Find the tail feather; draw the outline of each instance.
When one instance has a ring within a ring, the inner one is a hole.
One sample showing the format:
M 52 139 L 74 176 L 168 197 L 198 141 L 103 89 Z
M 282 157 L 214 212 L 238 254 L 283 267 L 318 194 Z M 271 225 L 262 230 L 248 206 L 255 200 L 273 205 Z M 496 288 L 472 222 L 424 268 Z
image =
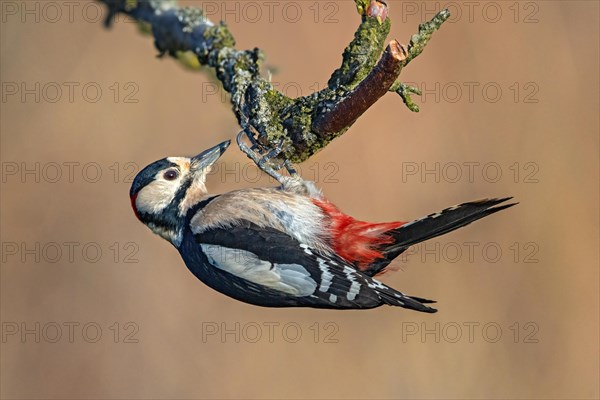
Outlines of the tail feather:
M 428 304 L 437 303 L 437 301 L 423 298 L 414 296 L 407 296 L 419 302 L 424 304 Z
M 393 243 L 383 248 L 382 254 L 384 258 L 376 260 L 362 273 L 372 276 L 380 272 L 395 258 L 403 252 L 410 246 L 455 230 L 477 220 L 513 206 L 519 203 L 500 204 L 512 199 L 512 197 L 505 197 L 507 198 L 487 199 L 465 203 L 452 207 L 405 224 L 398 228 L 387 232 L 393 239 Z
M 435 301 L 412 296 L 408 296 L 386 285 L 379 283 L 375 290 L 383 303 L 392 306 L 397 306 L 422 312 L 431 313 L 437 312 L 437 309 L 428 306 L 422 303 L 435 303 Z
M 398 248 L 407 247 L 446 233 L 467 225 L 479 219 L 515 205 L 516 203 L 512 203 L 494 207 L 499 204 L 512 199 L 512 197 L 497 199 L 488 199 L 471 202 L 448 208 L 442 211 L 408 223 L 393 231 L 389 232 L 395 240 L 393 245 L 388 247 L 385 251 L 392 252 Z

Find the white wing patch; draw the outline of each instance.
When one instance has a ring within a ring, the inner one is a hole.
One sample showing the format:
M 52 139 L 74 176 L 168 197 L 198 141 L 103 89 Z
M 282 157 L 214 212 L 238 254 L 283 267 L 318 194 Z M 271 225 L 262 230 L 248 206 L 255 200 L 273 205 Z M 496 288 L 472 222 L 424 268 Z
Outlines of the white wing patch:
M 308 245 L 304 244 L 300 244 L 300 246 L 306 254 L 311 255 L 313 255 L 313 253 L 309 247 Z
M 333 275 L 329 270 L 329 268 L 323 259 L 319 258 L 319 267 L 322 273 L 320 287 L 319 285 L 319 290 L 322 292 L 327 292 L 331 284 L 333 279 Z
M 247 280 L 291 295 L 300 297 L 310 295 L 314 293 L 317 287 L 317 283 L 312 279 L 308 271 L 302 266 L 298 264 L 280 264 L 262 260 L 254 253 L 240 249 L 236 249 L 215 245 L 200 244 L 202 250 L 206 255 L 210 263 L 215 267 L 228 272 L 236 276 Z
M 354 270 L 346 266 L 345 265 L 343 270 L 347 277 L 351 283 L 350 289 L 346 295 L 347 299 L 351 301 L 355 299 L 358 294 L 360 290 L 361 285 L 360 284 L 356 279 Z
M 378 289 L 383 290 L 388 288 L 385 285 L 378 281 L 374 279 L 373 278 L 369 284 L 368 282 L 368 287 L 372 288 L 373 289 Z

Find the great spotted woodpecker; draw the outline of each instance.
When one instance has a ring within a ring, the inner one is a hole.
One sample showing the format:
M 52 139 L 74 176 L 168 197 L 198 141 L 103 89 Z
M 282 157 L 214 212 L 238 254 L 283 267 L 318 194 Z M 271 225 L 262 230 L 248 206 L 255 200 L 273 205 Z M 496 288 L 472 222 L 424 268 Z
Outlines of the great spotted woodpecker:
M 314 184 L 297 177 L 285 177 L 280 187 L 243 189 L 213 196 L 206 191 L 205 180 L 211 167 L 230 145 L 226 141 L 191 158 L 181 157 L 164 158 L 145 167 L 135 178 L 130 191 L 131 204 L 138 219 L 177 248 L 190 271 L 207 285 L 220 292 L 243 302 L 268 307 L 291 307 L 296 306 L 338 309 L 368 309 L 386 304 L 426 312 L 436 312 L 426 304 L 434 301 L 404 294 L 372 278 L 383 271 L 390 262 L 410 246 L 456 229 L 515 204 L 503 204 L 508 198 L 483 200 L 461 204 L 410 222 L 371 223 L 359 221 L 343 213 L 323 196 Z

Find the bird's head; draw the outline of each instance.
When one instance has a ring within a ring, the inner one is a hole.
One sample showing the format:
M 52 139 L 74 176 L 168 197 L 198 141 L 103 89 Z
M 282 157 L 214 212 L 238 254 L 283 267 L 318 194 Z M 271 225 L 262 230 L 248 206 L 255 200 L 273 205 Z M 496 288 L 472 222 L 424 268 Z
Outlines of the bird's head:
M 170 157 L 159 160 L 147 166 L 138 173 L 133 182 L 130 191 L 130 196 L 132 207 L 138 219 L 146 225 L 154 232 L 177 246 L 181 243 L 183 223 L 189 210 L 208 196 L 205 184 L 206 178 L 212 166 L 226 150 L 231 141 L 225 141 L 193 157 Z

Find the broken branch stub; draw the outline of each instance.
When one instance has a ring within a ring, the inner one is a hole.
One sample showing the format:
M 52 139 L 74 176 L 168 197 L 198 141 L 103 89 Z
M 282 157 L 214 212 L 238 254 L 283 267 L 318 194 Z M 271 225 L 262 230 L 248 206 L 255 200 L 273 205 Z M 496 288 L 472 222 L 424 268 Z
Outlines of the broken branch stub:
M 341 100 L 330 110 L 323 113 L 313 121 L 312 126 L 314 132 L 319 135 L 325 135 L 338 132 L 350 126 L 369 108 L 380 98 L 387 93 L 400 74 L 405 59 L 406 61 L 407 53 L 406 48 L 393 39 L 389 44 L 378 63 L 369 74 L 355 89 L 348 93 L 346 97 Z

